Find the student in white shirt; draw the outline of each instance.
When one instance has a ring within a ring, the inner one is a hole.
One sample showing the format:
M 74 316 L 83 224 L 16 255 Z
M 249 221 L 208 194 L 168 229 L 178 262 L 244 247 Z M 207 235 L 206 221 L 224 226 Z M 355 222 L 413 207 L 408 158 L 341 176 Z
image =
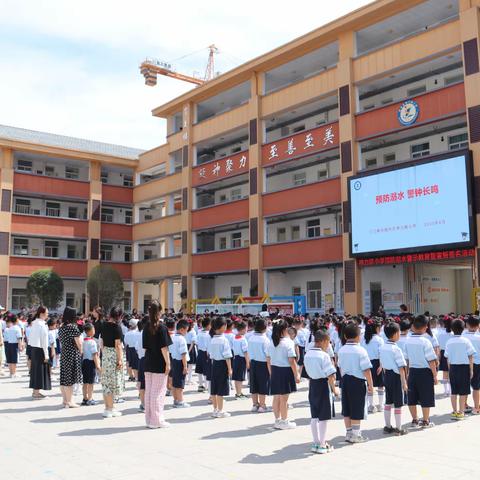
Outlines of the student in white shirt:
M 480 321 L 479 317 L 469 316 L 466 321 L 467 330 L 464 330 L 463 335 L 470 340 L 475 350 L 473 358 L 473 375 L 471 379 L 471 387 L 473 392 L 472 394 L 474 403 L 474 407 L 472 411 L 473 415 L 480 415 L 480 336 L 479 331 Z

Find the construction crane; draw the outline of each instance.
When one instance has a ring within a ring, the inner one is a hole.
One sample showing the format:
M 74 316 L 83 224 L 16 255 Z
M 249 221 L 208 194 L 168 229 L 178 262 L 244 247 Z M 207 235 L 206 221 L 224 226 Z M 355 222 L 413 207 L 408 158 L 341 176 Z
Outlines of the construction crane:
M 214 62 L 214 55 L 218 52 L 218 48 L 213 44 L 209 46 L 208 45 L 209 55 L 204 78 L 200 78 L 196 76 L 192 76 L 180 73 L 175 70 L 171 63 L 161 61 L 161 60 L 153 58 L 147 58 L 140 64 L 140 73 L 144 76 L 146 85 L 151 86 L 155 86 L 157 83 L 157 76 L 158 74 L 173 78 L 194 84 L 198 86 L 203 84 L 213 79 L 215 75 Z

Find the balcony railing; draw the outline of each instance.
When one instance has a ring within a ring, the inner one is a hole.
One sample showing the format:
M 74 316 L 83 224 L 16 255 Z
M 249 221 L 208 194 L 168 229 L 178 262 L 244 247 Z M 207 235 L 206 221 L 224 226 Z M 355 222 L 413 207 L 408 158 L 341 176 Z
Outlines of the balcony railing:
M 60 217 L 60 209 L 56 208 L 46 208 L 46 216 L 55 217 Z
M 25 205 L 17 204 L 15 206 L 15 213 L 26 214 L 33 214 L 33 211 L 29 205 Z

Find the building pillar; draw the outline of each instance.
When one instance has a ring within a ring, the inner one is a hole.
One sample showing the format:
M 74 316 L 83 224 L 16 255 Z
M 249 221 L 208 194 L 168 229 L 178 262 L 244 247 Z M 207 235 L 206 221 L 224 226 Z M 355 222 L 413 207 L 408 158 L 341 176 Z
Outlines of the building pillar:
M 480 70 L 479 52 L 480 38 L 480 18 L 479 7 L 480 1 L 474 0 L 460 0 L 459 4 L 460 8 L 460 32 L 463 54 L 464 78 L 469 140 L 469 147 L 472 152 L 474 183 L 474 189 L 476 193 L 480 188 Z M 473 268 L 474 276 L 474 286 L 480 287 L 480 248 L 476 248 L 476 261 Z M 478 240 L 480 237 L 480 206 L 478 202 L 474 202 L 474 213 L 476 217 L 476 234 Z
M 341 191 L 343 227 L 342 243 L 343 247 L 344 304 L 344 311 L 353 314 L 361 313 L 362 307 L 362 293 L 361 277 L 356 260 L 350 257 L 349 237 L 350 229 L 350 207 L 348 201 L 348 178 L 356 174 L 359 166 L 359 147 L 356 141 L 355 124 L 355 113 L 357 105 L 357 98 L 353 75 L 352 59 L 355 55 L 355 32 L 344 32 L 339 38 L 339 62 L 337 67 L 338 79 L 340 153 L 341 157 Z
M 11 236 L 11 219 L 12 203 L 14 172 L 13 167 L 14 161 L 13 151 L 8 148 L 0 149 L 0 187 L 1 191 L 0 208 L 0 304 L 7 309 L 11 307 L 9 299 L 9 260 Z
M 249 122 L 248 126 L 249 132 L 249 232 L 250 236 L 249 251 L 249 266 L 250 288 L 247 296 L 263 296 L 265 292 L 265 287 L 263 267 L 263 252 L 264 226 L 262 206 L 263 174 L 261 152 L 261 146 L 263 142 L 263 130 L 261 127 L 260 97 L 262 90 L 262 84 L 263 78 L 255 72 L 251 77 L 251 97 L 249 103 Z

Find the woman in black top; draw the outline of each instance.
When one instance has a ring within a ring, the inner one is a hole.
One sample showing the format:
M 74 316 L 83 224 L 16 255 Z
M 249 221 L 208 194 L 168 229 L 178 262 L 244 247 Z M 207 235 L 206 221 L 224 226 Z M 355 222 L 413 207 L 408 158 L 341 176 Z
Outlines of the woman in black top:
M 104 417 L 108 418 L 121 416 L 121 412 L 114 409 L 114 398 L 121 396 L 125 388 L 123 368 L 123 360 L 122 331 L 120 325 L 121 318 L 123 314 L 122 309 L 115 307 L 111 309 L 108 321 L 103 323 L 101 335 L 102 343 L 102 373 L 101 377 L 105 409 L 103 413 Z
M 170 358 L 168 348 L 172 343 L 167 329 L 160 319 L 161 306 L 158 301 L 153 301 L 149 308 L 149 320 L 143 330 L 142 335 L 143 348 L 145 349 L 145 406 L 146 424 L 148 428 L 164 428 L 170 426 L 164 419 L 163 413 L 168 375 L 170 371 Z

